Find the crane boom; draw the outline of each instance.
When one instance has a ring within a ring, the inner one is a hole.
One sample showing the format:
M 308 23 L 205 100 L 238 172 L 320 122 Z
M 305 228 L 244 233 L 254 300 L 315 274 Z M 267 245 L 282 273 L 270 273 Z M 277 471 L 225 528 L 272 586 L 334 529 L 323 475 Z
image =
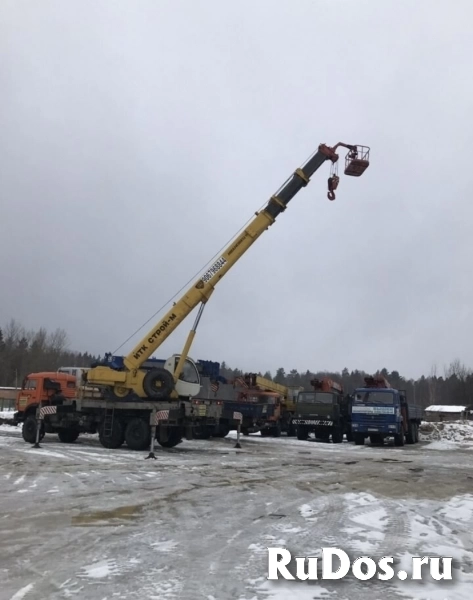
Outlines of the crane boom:
M 273 224 L 277 216 L 286 209 L 287 205 L 300 189 L 308 184 L 310 178 L 321 165 L 328 159 L 335 161 L 339 158 L 333 150 L 321 144 L 318 151 L 301 169 L 297 169 L 287 183 L 271 197 L 266 206 L 261 212 L 257 213 L 251 222 L 199 279 L 169 311 L 153 330 L 146 335 L 124 359 L 125 366 L 129 369 L 137 368 L 155 352 L 159 347 L 200 302 L 206 303 L 216 284 L 236 263 L 266 229 Z
M 365 170 L 369 163 L 367 159 L 369 150 L 362 146 L 356 146 L 339 143 L 333 148 L 321 143 L 317 150 L 302 167 L 295 170 L 293 174 L 269 200 L 264 209 L 257 213 L 249 224 L 227 247 L 219 257 L 210 267 L 187 291 L 172 307 L 160 321 L 143 338 L 123 360 L 123 368 L 119 370 L 104 366 L 93 367 L 86 375 L 89 382 L 122 390 L 122 394 L 131 390 L 143 397 L 143 375 L 138 375 L 141 366 L 163 343 L 189 315 L 199 303 L 206 304 L 216 285 L 223 277 L 238 261 L 261 235 L 266 230 L 274 223 L 279 214 L 283 212 L 293 197 L 308 184 L 312 175 L 328 160 L 335 164 L 338 160 L 337 147 L 342 146 L 348 149 L 345 174 L 358 176 Z M 336 189 L 330 184 L 329 178 L 329 189 Z M 358 149 L 361 149 L 362 161 Z

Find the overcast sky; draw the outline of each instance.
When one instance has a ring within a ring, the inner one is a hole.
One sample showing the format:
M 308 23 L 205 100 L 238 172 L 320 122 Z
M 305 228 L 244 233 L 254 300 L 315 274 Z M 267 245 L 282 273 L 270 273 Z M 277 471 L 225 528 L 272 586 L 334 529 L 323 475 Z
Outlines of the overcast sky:
M 396 369 L 409 378 L 428 373 L 435 362 L 440 370 L 456 357 L 472 367 L 473 147 L 472 105 L 473 7 L 471 0 L 325 0 L 246 0 L 232 3 L 213 0 L 29 1 L 3 0 L 0 5 L 0 325 L 14 318 L 29 328 L 67 329 L 73 349 L 102 353 L 114 350 L 203 267 L 321 142 L 366 144 L 372 148 L 372 163 L 362 179 L 341 177 L 335 203 L 325 198 L 329 165 L 325 165 L 291 203 L 289 208 L 222 280 L 206 308 L 191 354 L 196 359 L 222 360 L 246 370 L 285 370 Z M 180 351 L 194 314 L 164 344 L 157 355 L 164 357 Z M 129 352 L 146 329 L 121 349 Z

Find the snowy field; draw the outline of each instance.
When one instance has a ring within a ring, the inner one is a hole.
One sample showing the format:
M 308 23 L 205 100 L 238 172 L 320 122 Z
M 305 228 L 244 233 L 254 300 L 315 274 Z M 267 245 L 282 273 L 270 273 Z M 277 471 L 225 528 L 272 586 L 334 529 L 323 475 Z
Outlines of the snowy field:
M 424 424 L 421 444 L 399 448 L 325 444 L 282 437 L 278 440 L 251 436 L 242 438 L 242 450 L 235 450 L 234 433 L 224 440 L 185 441 L 173 450 L 156 449 L 157 460 L 144 460 L 147 453 L 104 450 L 94 436 L 82 437 L 73 446 L 59 443 L 56 436 L 47 435 L 38 450 L 23 442 L 19 428 L 0 426 L 0 541 L 2 554 L 0 600 L 36 600 L 74 598 L 89 600 L 139 599 L 144 600 L 321 600 L 471 600 L 473 585 L 473 429 L 470 425 L 450 424 L 439 427 Z M 267 582 L 267 547 L 284 546 L 295 556 L 318 556 L 322 546 L 337 546 L 354 558 L 365 554 L 377 559 L 386 554 L 399 558 L 398 568 L 410 569 L 409 556 L 454 556 L 453 582 L 360 581 L 350 577 L 339 581 Z

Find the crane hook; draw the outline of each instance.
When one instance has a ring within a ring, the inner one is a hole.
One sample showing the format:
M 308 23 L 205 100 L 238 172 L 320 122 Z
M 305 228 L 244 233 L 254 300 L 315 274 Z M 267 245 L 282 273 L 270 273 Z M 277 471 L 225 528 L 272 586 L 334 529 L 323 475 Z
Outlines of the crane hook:
M 335 200 L 335 190 L 337 189 L 339 181 L 339 177 L 336 175 L 332 175 L 332 176 L 328 178 L 328 190 L 329 190 L 327 194 L 328 199 L 332 201 Z

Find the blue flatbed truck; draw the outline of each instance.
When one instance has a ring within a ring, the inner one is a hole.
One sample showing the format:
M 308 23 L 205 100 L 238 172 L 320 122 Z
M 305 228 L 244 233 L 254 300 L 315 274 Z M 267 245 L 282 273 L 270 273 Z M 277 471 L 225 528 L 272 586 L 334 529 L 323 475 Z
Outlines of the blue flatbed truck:
M 351 402 L 351 421 L 353 438 L 356 445 L 363 445 L 368 437 L 372 445 L 383 444 L 385 439 L 393 437 L 395 446 L 404 446 L 405 443 L 414 444 L 419 441 L 418 430 L 421 423 L 423 412 L 422 408 L 418 405 L 407 401 L 406 391 L 393 388 L 385 378 L 380 376 L 365 377 L 365 386 L 355 389 Z

